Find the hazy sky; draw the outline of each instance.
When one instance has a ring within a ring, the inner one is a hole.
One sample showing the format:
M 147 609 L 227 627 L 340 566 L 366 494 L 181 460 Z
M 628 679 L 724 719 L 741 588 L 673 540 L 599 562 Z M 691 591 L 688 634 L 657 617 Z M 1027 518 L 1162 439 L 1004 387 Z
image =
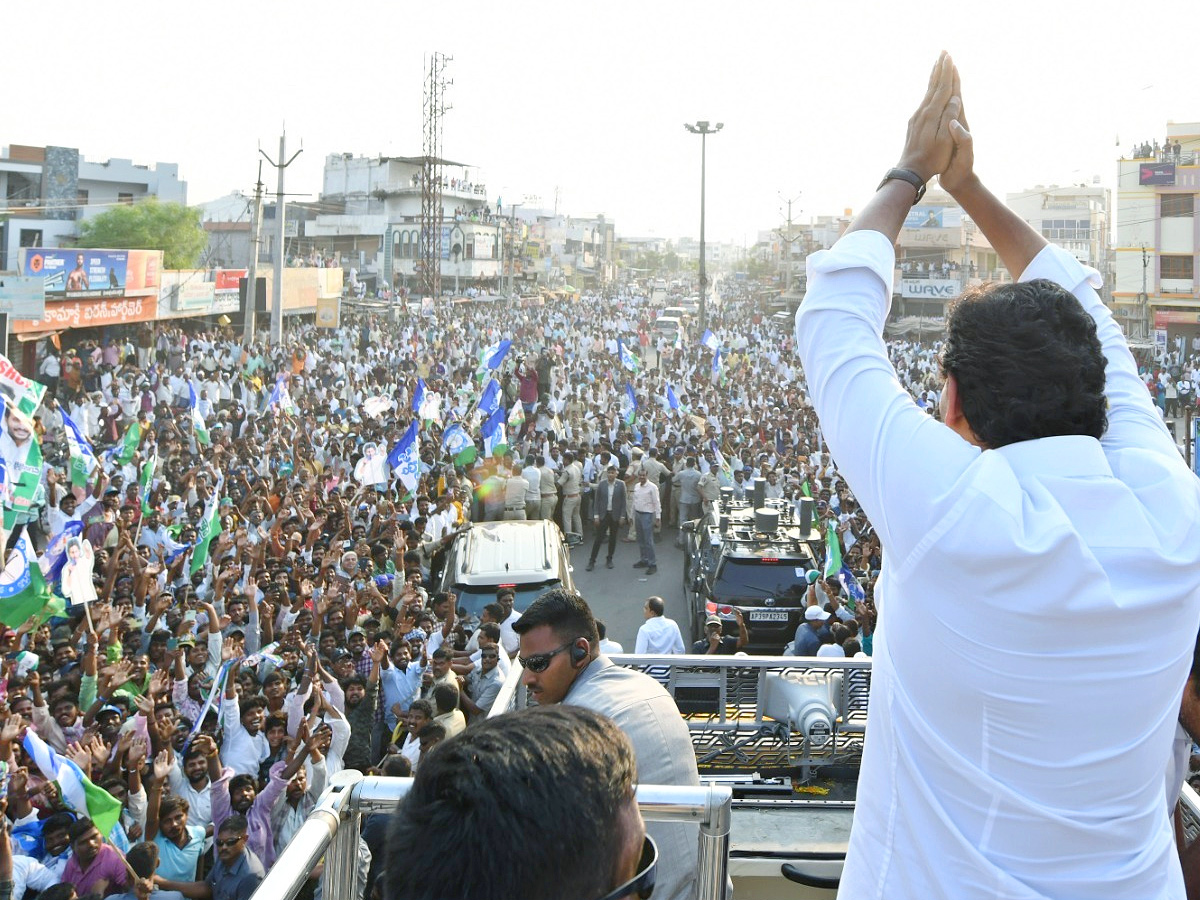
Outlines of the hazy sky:
M 140 163 L 178 162 L 193 204 L 254 185 L 258 145 L 275 155 L 285 121 L 291 146 L 305 151 L 288 171 L 287 191 L 317 196 L 327 153 L 419 155 L 422 147 L 422 91 L 427 53 L 450 54 L 443 155 L 475 165 L 475 176 L 507 205 L 529 194 L 574 215 L 607 214 L 622 235 L 698 235 L 700 139 L 684 131 L 684 121 L 724 121 L 726 129 L 708 141 L 708 238 L 748 243 L 783 221 L 784 198 L 795 198 L 794 219 L 860 208 L 900 151 L 905 127 L 939 49 L 949 49 L 958 63 L 980 171 L 998 193 L 1051 183 L 1114 182 L 1116 157 L 1139 140 L 1164 137 L 1166 121 L 1200 121 L 1200 92 L 1191 59 L 1168 40 L 1180 27 L 1193 33 L 1199 17 L 1192 5 L 1140 6 L 1104 0 L 977 2 L 707 2 L 606 0 L 600 3 L 337 3 L 211 0 L 203 5 L 119 0 L 102 5 L 63 0 L 47 22 L 31 14 L 29 27 L 0 54 L 0 79 L 9 91 L 0 143 L 76 145 L 90 161 L 122 156 Z

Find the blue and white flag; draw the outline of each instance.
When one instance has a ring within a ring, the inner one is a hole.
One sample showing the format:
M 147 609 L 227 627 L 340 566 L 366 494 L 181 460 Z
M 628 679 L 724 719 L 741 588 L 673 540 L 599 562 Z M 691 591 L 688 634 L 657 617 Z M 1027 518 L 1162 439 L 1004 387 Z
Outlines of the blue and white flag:
M 500 406 L 487 418 L 482 427 L 481 432 L 484 442 L 484 448 L 485 456 L 490 456 L 500 448 L 507 449 L 507 430 L 505 410 Z
M 722 356 L 720 349 L 717 349 L 714 354 L 711 366 L 712 375 L 716 375 L 720 373 L 722 366 L 721 360 Z
M 677 410 L 681 407 L 679 401 L 671 385 L 668 385 L 667 390 L 667 399 L 670 410 Z
M 634 420 L 638 406 L 635 393 L 630 383 L 627 382 L 625 388 L 625 420 L 627 424 L 631 424 Z
M 710 330 L 706 330 L 701 340 L 701 343 L 712 351 L 717 352 L 720 347 L 720 341 Z
M 69 520 L 64 525 L 62 530 L 51 537 L 48 542 L 46 551 L 40 561 L 46 581 L 51 586 L 52 590 L 56 588 L 67 559 L 67 544 L 71 538 L 81 536 L 83 529 L 83 523 L 78 520 Z
M 71 481 L 73 486 L 82 487 L 86 485 L 87 480 L 98 464 L 94 449 L 78 427 L 64 410 L 60 410 L 65 428 L 65 432 L 71 464 Z M 0 415 L 3 415 L 3 403 L 0 399 Z
M 167 565 L 172 565 L 191 548 L 194 546 L 193 542 L 188 542 L 179 545 L 173 550 L 165 556 L 164 561 Z
M 103 835 L 107 835 L 119 821 L 122 805 L 113 795 L 94 784 L 75 762 L 58 754 L 43 741 L 33 728 L 27 728 L 23 742 L 25 751 L 46 779 L 56 782 L 63 802 L 78 815 L 90 818 Z
M 472 443 L 470 438 L 460 424 L 455 423 L 449 426 L 443 434 L 442 442 L 445 450 L 452 456 L 456 455 Z
M 197 444 L 201 446 L 211 446 L 211 439 L 204 419 L 198 405 L 198 397 L 194 387 L 189 381 L 188 385 L 189 393 L 190 416 Z
M 290 393 L 286 383 L 286 376 L 281 375 L 277 377 L 276 382 L 269 399 L 269 406 L 278 406 L 280 410 L 286 413 L 295 413 L 295 407 L 290 397 Z
M 496 379 L 492 378 L 485 387 L 479 401 L 477 408 L 484 418 L 490 417 L 500 406 L 500 384 Z
M 426 391 L 426 385 L 423 378 L 419 376 L 416 388 L 413 393 L 412 410 L 415 413 L 419 412 L 421 405 L 424 400 Z
M 488 347 L 482 352 L 481 359 L 481 364 L 484 368 L 495 370 L 499 368 L 508 352 L 511 347 L 511 340 L 506 339 L 498 342 Z
M 418 421 L 414 419 L 387 457 L 387 462 L 408 491 L 415 491 L 419 479 L 420 465 L 418 442 Z
M 618 355 L 621 365 L 628 370 L 632 372 L 636 372 L 638 368 L 638 360 L 626 346 L 623 341 L 618 339 Z
M 849 598 L 845 604 L 851 611 L 855 611 L 857 604 L 865 599 L 865 593 L 851 569 L 843 563 L 837 575 L 839 581 Z

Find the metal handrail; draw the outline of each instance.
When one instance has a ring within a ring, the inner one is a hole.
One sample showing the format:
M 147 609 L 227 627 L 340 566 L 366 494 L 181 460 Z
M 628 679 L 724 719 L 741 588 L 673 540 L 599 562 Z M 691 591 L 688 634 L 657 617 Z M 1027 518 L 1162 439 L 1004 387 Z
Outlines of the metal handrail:
M 411 787 L 412 778 L 365 777 L 355 769 L 336 773 L 314 809 L 279 857 L 253 895 L 253 900 L 291 900 L 299 894 L 314 867 L 325 857 L 322 884 L 323 900 L 357 900 L 360 889 L 358 861 L 361 817 L 364 813 L 392 812 Z M 644 820 L 660 822 L 688 822 L 700 825 L 697 900 L 723 900 L 727 881 L 732 800 L 732 790 L 726 786 L 637 786 L 637 802 Z

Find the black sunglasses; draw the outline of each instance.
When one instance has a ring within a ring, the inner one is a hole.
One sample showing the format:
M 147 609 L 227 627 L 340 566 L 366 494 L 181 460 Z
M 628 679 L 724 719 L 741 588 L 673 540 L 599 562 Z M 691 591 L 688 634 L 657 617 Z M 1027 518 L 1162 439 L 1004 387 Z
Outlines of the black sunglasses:
M 536 674 L 544 672 L 549 666 L 553 657 L 573 646 L 575 641 L 568 642 L 549 652 L 534 654 L 528 657 L 518 655 L 517 660 L 523 668 Z
M 638 867 L 638 873 L 629 881 L 621 885 L 605 895 L 599 900 L 619 900 L 630 895 L 635 895 L 642 900 L 646 900 L 652 895 L 656 880 L 656 868 L 658 860 L 658 850 L 656 844 L 647 834 L 644 839 L 642 852 Z
M 215 844 L 220 847 L 232 847 L 240 843 L 241 837 L 237 838 L 225 839 L 218 839 Z

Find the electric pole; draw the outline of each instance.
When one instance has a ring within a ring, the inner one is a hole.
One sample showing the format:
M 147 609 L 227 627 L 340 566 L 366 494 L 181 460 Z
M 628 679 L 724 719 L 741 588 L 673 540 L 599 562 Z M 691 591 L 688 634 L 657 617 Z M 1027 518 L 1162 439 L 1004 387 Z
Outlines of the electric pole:
M 715 127 L 710 128 L 710 121 L 702 120 L 693 124 L 685 122 L 684 129 L 693 134 L 700 134 L 702 145 L 700 224 L 699 268 L 699 327 L 702 333 L 707 327 L 706 291 L 707 285 L 705 235 L 705 186 L 706 164 L 706 138 L 708 134 L 714 134 L 723 128 L 723 123 L 716 123 Z
M 244 311 L 244 344 L 248 346 L 253 343 L 256 329 L 257 279 L 257 267 L 259 255 L 262 209 L 262 200 L 263 184 L 261 179 L 262 171 L 262 163 L 260 159 L 251 217 L 251 253 L 247 269 L 247 284 Z
M 792 284 L 792 267 L 793 263 L 791 245 L 801 237 L 792 233 L 792 205 L 799 200 L 801 195 L 798 195 L 794 198 L 785 200 L 787 208 L 786 222 L 787 226 L 786 234 L 776 230 L 776 234 L 783 241 L 785 248 L 786 270 L 785 293 L 790 293 Z M 784 199 L 781 193 L 779 199 Z
M 1140 338 L 1149 339 L 1148 293 L 1147 285 L 1149 257 L 1144 242 L 1141 246 L 1143 267 L 1142 290 L 1139 299 L 1139 318 Z
M 286 131 L 280 136 L 279 161 L 274 161 L 260 149 L 260 154 L 277 170 L 276 217 L 276 241 L 272 298 L 270 338 L 270 346 L 277 346 L 282 343 L 282 289 L 285 240 L 285 204 L 284 181 L 286 168 L 303 152 L 303 147 L 285 161 L 286 151 Z

